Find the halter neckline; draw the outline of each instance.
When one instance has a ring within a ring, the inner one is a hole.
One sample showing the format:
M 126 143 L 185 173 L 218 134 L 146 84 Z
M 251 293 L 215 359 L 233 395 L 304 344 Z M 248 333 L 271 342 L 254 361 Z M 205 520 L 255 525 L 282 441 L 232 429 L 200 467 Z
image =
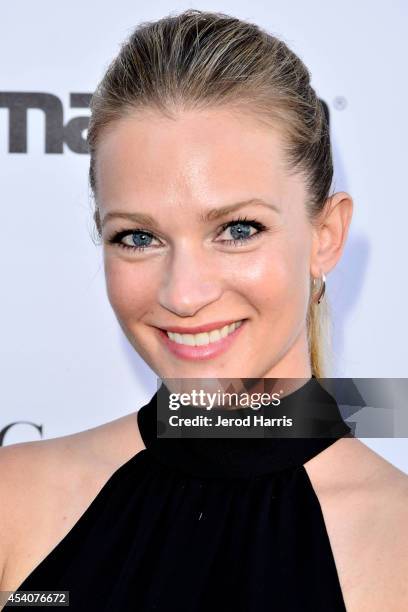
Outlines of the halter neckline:
M 293 425 L 290 429 L 290 438 L 285 433 L 283 438 L 274 426 L 263 425 L 261 437 L 226 437 L 222 438 L 208 437 L 194 438 L 190 437 L 168 438 L 158 437 L 157 432 L 161 430 L 163 424 L 157 420 L 157 405 L 159 393 L 165 395 L 170 393 L 164 383 L 153 396 L 149 402 L 138 411 L 137 416 L 140 433 L 147 450 L 162 464 L 169 468 L 200 478 L 240 478 L 259 477 L 269 474 L 298 468 L 340 438 L 350 435 L 351 429 L 344 421 L 334 398 L 319 383 L 314 375 L 305 384 L 280 400 L 279 414 L 292 418 Z M 269 421 L 274 405 L 263 405 L 255 412 Z M 188 416 L 197 415 L 203 409 L 190 406 L 181 406 L 181 415 Z M 241 408 L 240 412 L 243 416 L 248 415 L 252 408 Z M 216 409 L 218 414 L 231 415 L 230 411 Z

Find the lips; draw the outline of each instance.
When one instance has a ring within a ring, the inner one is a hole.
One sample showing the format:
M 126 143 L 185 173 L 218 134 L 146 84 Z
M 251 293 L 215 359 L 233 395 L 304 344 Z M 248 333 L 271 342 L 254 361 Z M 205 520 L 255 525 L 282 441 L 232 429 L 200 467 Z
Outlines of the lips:
M 206 324 L 199 326 L 187 328 L 188 327 L 174 326 L 165 326 L 158 328 L 164 331 L 169 331 L 174 333 L 185 334 L 195 334 L 207 332 L 217 329 L 220 329 L 226 326 L 239 321 L 240 320 L 234 319 L 232 320 L 228 320 L 215 322 Z
M 208 332 L 203 332 L 196 334 L 181 334 L 168 331 L 166 332 L 172 341 L 181 344 L 192 346 L 196 346 L 205 345 L 216 342 L 232 333 L 243 321 L 238 321 L 238 322 L 223 326 L 222 328 L 214 329 Z
M 174 355 L 182 359 L 191 360 L 201 360 L 214 358 L 228 350 L 233 344 L 239 335 L 246 326 L 246 319 L 243 319 L 239 326 L 225 336 L 208 343 L 209 332 L 198 332 L 200 335 L 207 336 L 201 339 L 206 342 L 198 345 L 187 344 L 176 342 L 168 336 L 167 332 L 161 329 L 157 329 L 158 334 L 165 347 Z M 213 329 L 213 334 L 215 329 L 213 324 L 209 324 Z M 238 322 L 232 320 L 231 324 Z

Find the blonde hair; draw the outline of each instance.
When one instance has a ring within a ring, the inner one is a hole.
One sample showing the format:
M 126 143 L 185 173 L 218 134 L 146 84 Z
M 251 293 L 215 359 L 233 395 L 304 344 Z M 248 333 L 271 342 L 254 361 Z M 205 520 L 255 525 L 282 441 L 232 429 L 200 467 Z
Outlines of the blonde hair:
M 159 20 L 139 24 L 121 46 L 119 53 L 110 64 L 92 96 L 90 106 L 91 112 L 87 140 L 90 156 L 89 185 L 97 203 L 97 190 L 95 168 L 97 145 L 104 128 L 115 121 L 143 109 L 157 110 L 170 119 L 174 119 L 178 110 L 226 107 L 249 113 L 269 125 L 279 128 L 284 136 L 284 157 L 288 174 L 301 173 L 304 178 L 308 196 L 305 206 L 310 223 L 316 221 L 329 195 L 333 174 L 333 167 L 328 119 L 325 107 L 310 84 L 311 75 L 304 63 L 284 42 L 256 25 L 225 14 L 189 9 L 178 14 L 171 14 Z M 324 377 L 330 348 L 327 293 L 319 305 L 314 302 L 311 278 L 310 295 L 306 323 L 312 373 L 318 378 Z M 101 237 L 101 227 L 97 204 L 93 215 L 97 232 Z

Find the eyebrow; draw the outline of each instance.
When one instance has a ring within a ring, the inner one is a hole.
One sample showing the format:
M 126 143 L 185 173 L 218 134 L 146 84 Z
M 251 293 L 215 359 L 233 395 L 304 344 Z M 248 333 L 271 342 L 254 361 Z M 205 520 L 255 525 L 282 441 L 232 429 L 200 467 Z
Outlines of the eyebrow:
M 201 212 L 198 216 L 198 220 L 203 223 L 219 219 L 241 208 L 249 205 L 266 207 L 280 214 L 281 210 L 275 203 L 267 202 L 259 198 L 252 198 L 252 199 L 241 201 L 230 205 Z M 160 226 L 155 219 L 150 215 L 143 213 L 130 213 L 117 211 L 113 211 L 107 213 L 102 220 L 102 228 L 106 223 L 107 221 L 117 218 L 148 225 L 158 228 Z

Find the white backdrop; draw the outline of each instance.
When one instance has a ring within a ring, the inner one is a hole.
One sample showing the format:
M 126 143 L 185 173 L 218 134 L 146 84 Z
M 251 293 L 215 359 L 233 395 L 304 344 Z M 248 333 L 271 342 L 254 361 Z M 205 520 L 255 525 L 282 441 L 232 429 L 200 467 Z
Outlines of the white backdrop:
M 137 23 L 191 7 L 219 11 L 253 21 L 285 40 L 310 68 L 316 93 L 329 105 L 336 171 L 335 188 L 350 192 L 356 204 L 348 241 L 342 260 L 328 278 L 328 293 L 333 309 L 337 365 L 333 377 L 408 377 L 407 290 L 406 280 L 408 211 L 405 189 L 408 132 L 406 114 L 407 4 L 402 1 L 379 2 L 343 0 L 342 4 L 317 0 L 270 0 L 246 2 L 242 0 L 193 3 L 158 1 L 146 4 L 129 0 L 82 2 L 72 0 L 67 11 L 51 0 L 33 3 L 16 0 L 3 7 L 0 22 L 0 96 L 6 92 L 48 94 L 61 101 L 64 125 L 72 118 L 88 116 L 88 109 L 70 107 L 70 93 L 91 94 L 122 41 Z M 0 429 L 4 444 L 53 437 L 86 429 L 138 410 L 156 390 L 156 376 L 131 348 L 114 317 L 105 292 L 101 247 L 92 244 L 92 209 L 87 187 L 88 155 L 75 153 L 64 143 L 61 153 L 45 152 L 45 113 L 36 108 L 27 111 L 27 152 L 9 152 L 10 110 L 0 107 L 1 239 Z M 366 443 L 408 473 L 407 439 L 364 439 Z M 22 145 L 22 133 L 14 131 L 13 138 Z

